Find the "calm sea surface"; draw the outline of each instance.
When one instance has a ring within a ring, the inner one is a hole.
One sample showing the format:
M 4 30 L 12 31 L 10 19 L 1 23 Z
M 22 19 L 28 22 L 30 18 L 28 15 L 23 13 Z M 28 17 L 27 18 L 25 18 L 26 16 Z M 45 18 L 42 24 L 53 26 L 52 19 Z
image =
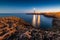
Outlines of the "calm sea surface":
M 34 16 L 30 15 L 26 15 L 25 13 L 0 13 L 0 17 L 10 16 L 14 16 L 19 17 L 25 20 L 25 21 L 30 23 L 31 25 L 32 21 L 32 17 Z M 40 27 L 43 28 L 51 28 L 52 26 L 52 22 L 53 18 L 49 18 L 42 15 L 41 16 L 41 22 Z

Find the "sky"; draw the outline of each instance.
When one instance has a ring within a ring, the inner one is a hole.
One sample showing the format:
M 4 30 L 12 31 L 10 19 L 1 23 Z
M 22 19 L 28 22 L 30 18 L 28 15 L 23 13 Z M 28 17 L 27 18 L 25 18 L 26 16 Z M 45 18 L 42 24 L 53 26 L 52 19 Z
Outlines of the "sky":
M 60 11 L 60 0 L 0 0 L 0 13 L 28 13 L 33 12 L 34 7 L 35 8 L 37 12 L 55 12 Z

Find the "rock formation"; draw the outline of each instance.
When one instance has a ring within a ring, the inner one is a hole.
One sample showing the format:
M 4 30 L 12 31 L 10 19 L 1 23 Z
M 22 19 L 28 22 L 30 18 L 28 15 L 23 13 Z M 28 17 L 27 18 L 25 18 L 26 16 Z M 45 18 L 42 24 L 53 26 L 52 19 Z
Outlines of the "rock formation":
M 59 35 L 60 33 L 58 32 L 59 33 L 51 31 L 47 31 L 35 28 L 31 25 L 23 20 L 23 19 L 16 17 L 0 17 L 0 40 L 44 40 L 49 39 L 50 40 L 52 38 L 54 40 L 57 38 L 57 40 L 59 39 L 60 35 Z M 57 21 L 56 19 L 55 22 Z M 57 34 L 58 36 L 56 36 Z M 60 21 L 60 20 L 59 19 L 59 21 Z M 54 25 L 55 25 L 55 24 L 54 23 Z
M 49 13 L 44 13 L 43 15 L 47 17 L 52 17 L 53 19 L 52 25 L 53 23 L 52 28 L 53 26 L 52 30 L 56 31 L 59 30 L 60 32 L 60 12 L 53 12 Z
M 17 17 L 0 17 L 0 40 L 5 40 L 6 39 L 6 40 L 9 40 L 10 37 L 11 37 L 12 35 L 16 35 L 16 33 L 19 33 L 19 32 L 22 33 L 22 32 L 25 32 L 27 29 L 30 29 L 32 27 L 31 25 L 23 20 L 23 19 Z M 10 40 L 12 40 L 13 38 L 11 38 Z M 31 27 L 30 26 L 31 26 Z M 30 28 L 29 27 L 30 27 Z

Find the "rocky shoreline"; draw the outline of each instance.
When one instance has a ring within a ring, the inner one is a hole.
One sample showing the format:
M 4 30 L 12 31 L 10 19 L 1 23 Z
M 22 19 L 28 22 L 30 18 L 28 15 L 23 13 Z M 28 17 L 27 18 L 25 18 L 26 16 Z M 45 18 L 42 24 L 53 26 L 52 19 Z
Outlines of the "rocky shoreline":
M 0 17 L 0 40 L 3 40 L 7 38 L 16 33 L 20 31 L 24 31 L 28 29 L 26 28 L 28 28 L 30 29 L 31 27 L 30 28 L 28 27 L 31 26 L 30 24 L 24 21 L 24 20 L 17 17 Z
M 37 28 L 35 28 L 30 24 L 24 21 L 23 19 L 17 17 L 0 17 L 0 40 L 51 40 L 52 39 L 52 40 L 60 40 L 59 36 L 60 37 L 60 31 L 49 31 L 48 29 L 46 32 L 45 30 L 37 29 Z M 59 39 L 58 38 L 59 38 Z

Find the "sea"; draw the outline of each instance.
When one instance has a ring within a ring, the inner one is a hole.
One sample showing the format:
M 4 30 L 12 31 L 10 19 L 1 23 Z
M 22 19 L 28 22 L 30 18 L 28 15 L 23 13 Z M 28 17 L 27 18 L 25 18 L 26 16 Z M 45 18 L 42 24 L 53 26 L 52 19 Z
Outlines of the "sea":
M 21 18 L 27 22 L 31 24 L 32 24 L 32 21 L 33 15 L 28 15 L 25 13 L 0 13 L 0 17 L 3 17 L 14 16 Z M 52 24 L 53 18 L 46 17 L 43 15 L 41 15 L 40 19 L 41 17 L 41 20 L 40 27 L 44 29 L 51 28 L 52 28 Z

